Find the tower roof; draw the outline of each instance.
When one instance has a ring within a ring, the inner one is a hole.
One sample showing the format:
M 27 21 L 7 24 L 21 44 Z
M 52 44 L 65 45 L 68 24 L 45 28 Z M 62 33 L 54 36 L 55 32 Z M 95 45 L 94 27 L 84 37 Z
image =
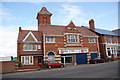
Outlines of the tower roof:
M 49 14 L 51 16 L 53 14 L 49 12 L 46 8 L 47 7 L 42 7 L 42 9 L 37 13 L 40 14 Z

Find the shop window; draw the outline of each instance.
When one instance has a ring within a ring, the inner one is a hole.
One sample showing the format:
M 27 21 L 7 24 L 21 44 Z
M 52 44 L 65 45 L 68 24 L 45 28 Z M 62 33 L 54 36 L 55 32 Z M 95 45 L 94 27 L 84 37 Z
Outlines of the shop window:
M 33 56 L 21 56 L 21 63 L 24 65 L 33 65 Z
M 24 51 L 36 51 L 37 50 L 36 45 L 24 45 Z
M 95 38 L 89 38 L 89 43 L 95 43 L 95 41 L 96 43 Z
M 54 53 L 53 52 L 49 52 L 48 55 L 48 61 L 54 61 Z
M 78 43 L 78 35 L 76 34 L 68 34 L 68 43 Z
M 55 38 L 51 37 L 50 38 L 46 38 L 46 42 L 49 43 L 54 43 L 55 42 Z

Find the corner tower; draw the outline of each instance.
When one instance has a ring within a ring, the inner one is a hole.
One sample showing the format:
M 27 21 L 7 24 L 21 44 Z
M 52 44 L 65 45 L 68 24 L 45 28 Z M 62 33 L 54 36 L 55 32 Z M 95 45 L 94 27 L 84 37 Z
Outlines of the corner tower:
M 36 20 L 37 18 L 38 22 L 38 26 L 41 24 L 51 24 L 51 19 L 49 18 L 53 15 L 45 8 L 47 7 L 42 7 L 42 9 L 38 12 Z

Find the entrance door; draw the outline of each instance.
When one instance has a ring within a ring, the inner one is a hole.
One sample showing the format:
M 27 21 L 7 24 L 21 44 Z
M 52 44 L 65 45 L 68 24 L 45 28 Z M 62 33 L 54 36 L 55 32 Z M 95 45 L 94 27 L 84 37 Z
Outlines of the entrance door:
M 81 52 L 80 54 L 76 54 L 76 59 L 77 65 L 80 64 L 87 64 L 87 54 L 83 54 Z
M 38 64 L 43 63 L 43 57 L 38 57 Z
M 96 53 L 91 53 L 91 59 L 97 58 L 98 56 L 98 54 Z

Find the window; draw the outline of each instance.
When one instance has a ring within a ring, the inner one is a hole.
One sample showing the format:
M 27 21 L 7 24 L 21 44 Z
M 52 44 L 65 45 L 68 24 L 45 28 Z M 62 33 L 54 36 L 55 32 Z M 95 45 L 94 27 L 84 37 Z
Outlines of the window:
M 89 43 L 95 43 L 95 41 L 96 43 L 95 38 L 89 38 Z
M 78 43 L 78 36 L 74 34 L 68 34 L 68 42 L 71 43 Z
M 38 45 L 38 49 L 41 49 L 41 45 Z
M 110 48 L 107 48 L 107 52 L 108 54 L 106 55 L 111 56 L 111 52 Z
M 36 51 L 37 50 L 36 45 L 24 45 L 24 51 Z
M 47 23 L 47 18 L 45 17 L 43 17 L 43 23 Z
M 49 52 L 48 57 L 48 61 L 54 61 L 54 53 L 53 52 Z
M 106 37 L 105 39 L 106 43 L 112 43 L 112 38 L 110 37 Z
M 46 38 L 46 42 L 49 43 L 54 43 L 55 42 L 54 38 Z
M 118 38 L 114 38 L 114 43 L 118 44 L 116 43 L 118 43 Z
M 24 65 L 33 65 L 33 56 L 21 56 L 21 63 Z

